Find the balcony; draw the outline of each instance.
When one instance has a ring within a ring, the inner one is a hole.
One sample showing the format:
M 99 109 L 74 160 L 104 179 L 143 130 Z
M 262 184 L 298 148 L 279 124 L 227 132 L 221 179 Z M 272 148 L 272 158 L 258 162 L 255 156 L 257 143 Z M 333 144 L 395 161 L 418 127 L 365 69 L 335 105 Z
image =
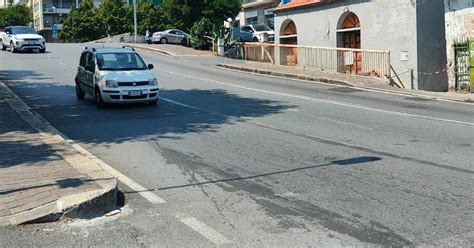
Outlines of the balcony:
M 50 7 L 46 7 L 44 8 L 43 9 L 43 13 L 46 14 L 68 14 L 70 12 L 70 8 L 56 8 Z

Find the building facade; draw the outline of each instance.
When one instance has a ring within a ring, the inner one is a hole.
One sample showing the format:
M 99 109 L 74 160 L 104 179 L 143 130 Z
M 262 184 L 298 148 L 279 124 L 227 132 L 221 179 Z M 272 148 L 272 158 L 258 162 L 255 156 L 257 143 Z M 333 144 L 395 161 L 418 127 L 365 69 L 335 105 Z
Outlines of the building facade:
M 446 51 L 444 2 L 440 0 L 427 1 L 413 0 L 304 0 L 293 0 L 277 8 L 275 12 L 275 39 L 277 43 L 327 47 L 339 47 L 384 50 L 389 50 L 391 64 L 407 88 L 434 91 L 448 91 L 448 83 L 446 71 Z
M 33 25 L 36 31 L 44 36 L 47 42 L 53 42 L 58 41 L 57 36 L 59 32 L 62 28 L 60 21 L 63 17 L 64 19 L 70 11 L 72 7 L 76 4 L 76 0 L 31 0 L 30 5 L 32 6 L 33 16 Z
M 243 0 L 242 5 L 242 10 L 239 14 L 239 20 L 241 26 L 253 24 L 265 24 L 274 30 L 274 10 L 278 5 L 280 1 L 278 0 Z
M 0 0 L 0 8 L 4 8 L 15 5 L 20 4 L 26 4 L 26 0 Z

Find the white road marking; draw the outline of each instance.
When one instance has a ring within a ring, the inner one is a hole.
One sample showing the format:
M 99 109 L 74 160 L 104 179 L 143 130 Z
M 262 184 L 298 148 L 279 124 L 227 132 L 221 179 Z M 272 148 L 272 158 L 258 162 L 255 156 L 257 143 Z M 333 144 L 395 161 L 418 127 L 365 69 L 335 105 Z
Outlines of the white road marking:
M 205 237 L 212 242 L 219 245 L 232 243 L 231 242 L 228 238 L 227 238 L 218 232 L 197 219 L 191 216 L 183 214 L 179 214 L 181 215 L 176 215 L 176 219 L 177 218 L 183 223 L 200 234 Z
M 141 185 L 137 183 L 109 165 L 98 158 L 76 143 L 73 143 L 72 146 L 78 151 L 87 157 L 95 162 L 103 169 L 110 174 L 116 178 L 132 190 L 137 192 L 143 197 L 151 203 L 156 204 L 166 203 L 166 201 L 155 194 L 151 192 Z M 64 135 L 57 130 L 56 131 L 64 137 Z
M 139 194 L 150 202 L 154 204 L 166 203 L 166 201 L 159 197 L 155 194 L 118 171 L 89 152 L 81 146 L 70 139 L 64 134 L 57 129 L 52 125 L 43 117 L 30 108 L 23 100 L 7 87 L 5 87 L 10 93 L 12 95 L 17 99 L 19 104 L 23 105 L 23 109 L 27 109 L 33 113 L 40 122 L 49 130 L 50 135 L 54 135 L 59 139 L 72 145 L 73 148 L 80 153 L 95 162 L 99 166 L 114 177 L 116 178 L 128 187 Z M 49 136 L 40 128 L 34 127 L 40 135 L 45 136 Z
M 181 74 L 169 71 L 159 70 L 159 71 L 170 74 L 182 77 L 198 80 L 220 85 L 252 91 L 269 94 L 300 99 L 305 100 L 336 105 L 347 107 L 367 110 L 377 112 L 397 115 L 430 120 L 459 124 L 465 125 L 474 126 L 474 123 L 448 119 L 426 116 L 406 113 L 395 111 L 379 109 L 371 107 L 356 104 L 324 99 L 315 98 L 299 95 L 288 93 L 279 92 L 261 89 L 249 87 L 228 83 L 218 81 L 210 79 L 202 78 L 186 75 Z

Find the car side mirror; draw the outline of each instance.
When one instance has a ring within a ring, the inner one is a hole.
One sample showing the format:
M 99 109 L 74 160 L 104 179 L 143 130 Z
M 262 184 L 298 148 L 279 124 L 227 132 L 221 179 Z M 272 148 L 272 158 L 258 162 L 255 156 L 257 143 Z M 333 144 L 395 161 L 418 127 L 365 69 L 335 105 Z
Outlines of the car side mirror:
M 154 66 L 153 64 L 148 64 L 148 69 L 151 70 L 155 67 Z

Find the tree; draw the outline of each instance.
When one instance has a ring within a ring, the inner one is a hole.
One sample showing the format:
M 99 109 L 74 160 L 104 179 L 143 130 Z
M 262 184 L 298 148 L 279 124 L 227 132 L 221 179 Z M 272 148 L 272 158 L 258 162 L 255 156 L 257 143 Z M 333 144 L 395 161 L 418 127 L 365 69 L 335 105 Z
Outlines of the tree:
M 144 35 L 147 29 L 151 32 L 159 31 L 168 28 L 163 21 L 159 8 L 155 7 L 153 3 L 149 2 L 139 1 L 137 4 L 137 9 L 138 33 Z M 133 7 L 131 4 L 128 8 L 128 16 L 133 17 Z
M 79 8 L 72 7 L 70 12 L 66 17 L 61 20 L 63 27 L 59 34 L 60 39 L 62 39 L 67 42 L 85 42 L 93 40 L 99 39 L 105 36 L 105 27 L 99 19 L 97 13 L 97 9 L 94 7 L 93 0 L 85 0 L 80 4 Z
M 235 18 L 238 14 L 242 7 L 242 0 L 209 0 L 206 8 L 202 11 L 203 15 L 210 19 L 215 24 L 221 23 L 229 18 Z
M 99 6 L 97 13 L 97 17 L 105 28 L 106 30 L 110 28 L 113 34 L 117 34 L 128 33 L 133 30 L 133 17 L 128 10 L 125 4 L 122 0 L 103 0 Z
M 30 8 L 25 5 L 15 5 L 8 7 L 9 8 L 0 9 L 0 28 L 4 28 L 7 26 L 11 26 L 18 25 L 22 26 L 29 25 L 29 24 L 32 20 L 32 13 Z
M 212 44 L 212 43 L 206 36 L 210 37 L 214 37 L 213 32 L 214 27 L 211 21 L 207 18 L 203 17 L 200 21 L 196 22 L 191 29 L 191 44 L 193 48 L 203 50 L 208 50 Z

